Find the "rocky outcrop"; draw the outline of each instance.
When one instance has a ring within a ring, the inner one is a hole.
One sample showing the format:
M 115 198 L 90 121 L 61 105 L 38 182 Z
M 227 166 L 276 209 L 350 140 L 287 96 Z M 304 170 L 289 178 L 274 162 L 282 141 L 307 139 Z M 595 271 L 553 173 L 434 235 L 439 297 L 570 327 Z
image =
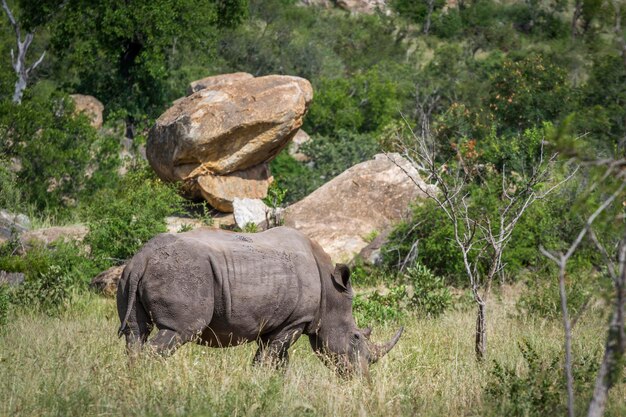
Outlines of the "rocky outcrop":
M 75 113 L 82 113 L 86 114 L 90 121 L 92 126 L 97 129 L 101 129 L 103 122 L 104 105 L 99 100 L 92 96 L 79 94 L 73 94 L 69 96 L 73 99 L 75 106 Z
M 146 150 L 147 159 L 160 178 L 167 181 L 185 181 L 187 189 L 192 196 L 200 193 L 219 210 L 232 211 L 232 198 L 263 198 L 272 179 L 264 164 L 274 158 L 293 138 L 302 124 L 304 115 L 313 96 L 312 87 L 307 80 L 297 77 L 275 75 L 256 78 L 240 73 L 220 76 L 198 81 L 198 85 L 191 88 L 202 88 L 189 96 L 178 100 L 156 122 L 150 132 Z
M 375 233 L 384 232 L 408 214 L 410 203 L 419 198 L 426 198 L 425 194 L 416 186 L 414 180 L 426 187 L 417 172 L 409 162 L 398 154 L 378 154 L 372 160 L 357 164 L 324 185 L 302 200 L 287 208 L 284 215 L 285 225 L 298 229 L 317 242 L 329 253 L 335 262 L 348 262 L 368 244 L 367 240 Z
M 119 266 L 115 266 L 107 270 L 102 272 L 92 279 L 90 283 L 90 288 L 96 291 L 101 293 L 106 296 L 110 297 L 114 297 L 117 291 L 117 287 L 122 274 L 125 267 L 125 265 L 121 265 Z
M 4 271 L 0 271 L 0 285 L 18 286 L 25 282 L 25 274 L 23 273 L 8 272 Z
M 28 250 L 28 247 L 40 245 L 47 246 L 56 241 L 62 240 L 65 241 L 82 241 L 89 231 L 87 226 L 79 224 L 76 225 L 48 227 L 21 233 L 20 240 L 23 246 Z

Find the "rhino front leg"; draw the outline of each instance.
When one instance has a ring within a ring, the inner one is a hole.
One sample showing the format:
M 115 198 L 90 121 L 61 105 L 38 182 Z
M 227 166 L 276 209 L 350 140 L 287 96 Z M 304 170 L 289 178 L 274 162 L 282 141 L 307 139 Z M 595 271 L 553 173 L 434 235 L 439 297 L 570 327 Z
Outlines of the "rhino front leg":
M 277 368 L 286 367 L 289 359 L 288 354 L 288 350 L 292 344 L 296 342 L 301 335 L 303 330 L 302 328 L 284 330 L 274 335 L 270 335 L 262 336 L 258 341 L 259 346 L 253 360 L 253 365 L 263 365 Z

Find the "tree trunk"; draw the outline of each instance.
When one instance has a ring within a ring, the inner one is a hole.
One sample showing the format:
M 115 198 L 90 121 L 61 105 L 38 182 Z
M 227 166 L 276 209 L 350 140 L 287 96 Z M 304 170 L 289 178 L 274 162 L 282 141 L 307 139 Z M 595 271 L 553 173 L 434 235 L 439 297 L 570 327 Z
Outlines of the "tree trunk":
M 579 19 L 580 19 L 582 15 L 583 1 L 581 0 L 576 0 L 572 19 L 571 24 L 571 33 L 572 39 L 575 39 L 578 33 L 577 27 Z
M 481 362 L 485 360 L 486 356 L 487 343 L 486 326 L 486 305 L 482 300 L 478 302 L 475 336 L 475 349 L 477 361 Z
M 588 411 L 588 417 L 601 417 L 604 413 L 609 390 L 620 377 L 623 370 L 623 359 L 626 352 L 625 322 L 624 318 L 626 298 L 626 268 L 623 264 L 626 254 L 626 250 L 623 243 L 621 250 L 620 259 L 622 264 L 620 270 L 620 274 L 615 283 L 616 294 L 616 298 L 607 337 L 603 359 L 598 373 L 593 394 Z
M 423 32 L 426 35 L 430 34 L 429 33 L 430 28 L 431 24 L 431 20 L 434 7 L 434 0 L 427 0 L 427 4 L 428 8 L 426 18 L 424 25 Z
M 559 277 L 559 290 L 563 320 L 564 332 L 565 363 L 564 368 L 566 378 L 567 394 L 567 399 L 568 417 L 575 417 L 574 406 L 574 394 L 573 379 L 572 364 L 571 341 L 571 321 L 569 317 L 567 302 L 567 296 L 565 284 L 565 273 L 566 261 L 561 262 Z

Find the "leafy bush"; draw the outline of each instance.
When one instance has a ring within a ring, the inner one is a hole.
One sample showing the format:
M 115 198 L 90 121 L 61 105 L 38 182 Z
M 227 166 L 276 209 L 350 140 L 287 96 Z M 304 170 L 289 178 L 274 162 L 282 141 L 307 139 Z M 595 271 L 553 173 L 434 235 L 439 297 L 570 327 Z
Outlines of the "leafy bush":
M 148 240 L 157 234 L 167 231 L 165 217 L 182 209 L 183 200 L 172 186 L 165 184 L 155 176 L 149 168 L 144 165 L 133 170 L 124 177 L 115 188 L 103 190 L 95 196 L 92 202 L 85 210 L 85 216 L 88 221 L 90 230 L 84 241 L 91 246 L 91 256 L 102 269 L 114 263 L 119 263 L 130 257 Z
M 563 375 L 562 355 L 559 351 L 550 358 L 545 358 L 540 356 L 530 342 L 526 341 L 518 345 L 527 368 L 524 372 L 520 372 L 514 367 L 509 367 L 495 361 L 489 381 L 485 388 L 486 404 L 492 415 L 513 417 L 520 416 L 524 417 L 554 415 L 566 415 L 565 401 L 566 395 L 565 379 Z M 575 387 L 579 399 L 588 397 L 582 393 L 589 393 L 595 378 L 597 364 L 593 357 L 583 357 L 573 364 Z
M 397 270 L 406 262 L 410 263 L 412 258 L 429 268 L 437 275 L 445 277 L 448 284 L 462 286 L 467 285 L 464 270 L 462 257 L 459 249 L 453 238 L 453 228 L 443 212 L 438 207 L 435 202 L 429 200 L 413 207 L 412 218 L 397 225 L 390 235 L 388 240 L 381 250 L 384 265 L 393 270 Z
M 368 267 L 357 263 L 352 272 L 352 279 L 355 285 L 369 284 L 367 285 L 383 284 L 387 286 L 387 290 L 382 293 L 378 290 L 355 294 L 353 305 L 353 310 L 358 322 L 362 323 L 371 322 L 382 322 L 399 319 L 411 311 L 421 316 L 438 317 L 452 306 L 452 296 L 443 279 L 438 277 L 422 264 L 416 264 L 408 268 L 405 274 L 394 275 L 380 268 Z
M 403 307 L 408 297 L 405 286 L 401 285 L 399 286 L 392 286 L 387 293 L 383 294 L 377 291 L 363 294 L 358 292 L 353 299 L 353 313 L 356 321 L 359 325 L 363 325 L 374 322 L 383 322 L 396 320 L 406 315 L 406 313 Z
M 0 256 L 0 270 L 11 272 L 20 272 L 25 274 L 25 281 L 23 285 L 8 290 L 11 305 L 21 308 L 40 311 L 50 314 L 57 314 L 64 310 L 70 300 L 73 291 L 85 289 L 89 281 L 99 270 L 87 256 L 86 251 L 76 243 L 59 241 L 47 248 L 43 247 L 35 247 L 22 256 L 7 254 Z
M 20 106 L 7 101 L 0 101 L 0 150 L 3 154 L 20 159 L 22 167 L 18 173 L 18 183 L 25 198 L 39 209 L 58 210 L 75 205 L 81 199 L 106 183 L 105 179 L 115 176 L 118 164 L 117 149 L 118 145 L 115 139 L 108 137 L 100 137 L 84 115 L 74 115 L 74 102 L 65 95 L 55 91 L 35 91 L 33 97 L 25 99 Z M 97 158 L 98 164 L 92 164 L 93 158 Z
M 418 263 L 408 268 L 404 276 L 407 283 L 412 287 L 413 293 L 410 297 L 409 304 L 420 313 L 427 316 L 437 317 L 444 313 L 452 304 L 452 296 L 449 289 L 445 284 L 443 278 L 437 276 L 424 265 Z

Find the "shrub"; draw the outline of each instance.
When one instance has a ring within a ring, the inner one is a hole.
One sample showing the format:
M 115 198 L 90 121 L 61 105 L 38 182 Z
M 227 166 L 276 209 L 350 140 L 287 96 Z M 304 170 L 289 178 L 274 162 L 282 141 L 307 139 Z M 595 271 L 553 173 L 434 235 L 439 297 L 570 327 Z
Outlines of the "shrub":
M 565 401 L 566 394 L 565 379 L 563 375 L 562 355 L 559 351 L 546 358 L 538 354 L 534 346 L 526 340 L 518 345 L 527 369 L 520 373 L 515 367 L 509 367 L 495 361 L 491 372 L 490 379 L 485 387 L 486 405 L 491 415 L 516 417 L 517 416 L 529 417 L 534 416 L 561 415 L 566 414 Z M 593 386 L 597 365 L 593 357 L 582 357 L 573 365 L 574 373 L 575 387 L 579 399 L 586 398 Z
M 103 178 L 114 176 L 118 163 L 116 139 L 106 137 L 100 137 L 84 115 L 75 116 L 73 101 L 68 97 L 56 91 L 41 93 L 23 101 L 20 106 L 7 101 L 0 102 L 0 151 L 9 156 L 19 158 L 22 167 L 18 173 L 18 183 L 27 200 L 41 210 L 61 210 L 68 206 L 73 206 L 81 199 L 103 185 Z M 98 165 L 93 167 L 92 159 L 97 157 Z M 87 174 L 89 169 L 94 172 Z
M 387 293 L 383 294 L 376 290 L 369 293 L 357 293 L 353 300 L 353 313 L 356 321 L 360 326 L 374 322 L 383 322 L 396 320 L 406 315 L 404 307 L 407 297 L 406 287 L 401 286 L 392 286 Z
M 91 246 L 91 255 L 95 262 L 102 268 L 121 262 L 130 257 L 147 241 L 155 235 L 166 231 L 166 224 L 165 217 L 182 209 L 183 200 L 172 186 L 165 184 L 157 178 L 147 166 L 143 165 L 134 169 L 123 178 L 115 188 L 101 191 L 85 210 L 85 216 L 88 221 L 90 230 L 84 241 Z
M 7 290 L 10 295 L 10 304 L 20 308 L 39 311 L 52 315 L 60 313 L 68 305 L 73 291 L 85 289 L 90 279 L 99 271 L 92 261 L 88 259 L 86 251 L 76 243 L 59 241 L 47 248 L 43 247 L 34 247 L 23 256 L 8 254 L 0 257 L 0 270 L 11 272 L 20 272 L 25 274 L 25 281 L 23 285 Z
M 421 314 L 432 317 L 437 317 L 444 313 L 452 304 L 452 296 L 449 289 L 444 283 L 444 279 L 435 275 L 424 265 L 418 263 L 408 268 L 404 276 L 407 283 L 412 286 L 413 293 L 409 299 L 409 304 Z

